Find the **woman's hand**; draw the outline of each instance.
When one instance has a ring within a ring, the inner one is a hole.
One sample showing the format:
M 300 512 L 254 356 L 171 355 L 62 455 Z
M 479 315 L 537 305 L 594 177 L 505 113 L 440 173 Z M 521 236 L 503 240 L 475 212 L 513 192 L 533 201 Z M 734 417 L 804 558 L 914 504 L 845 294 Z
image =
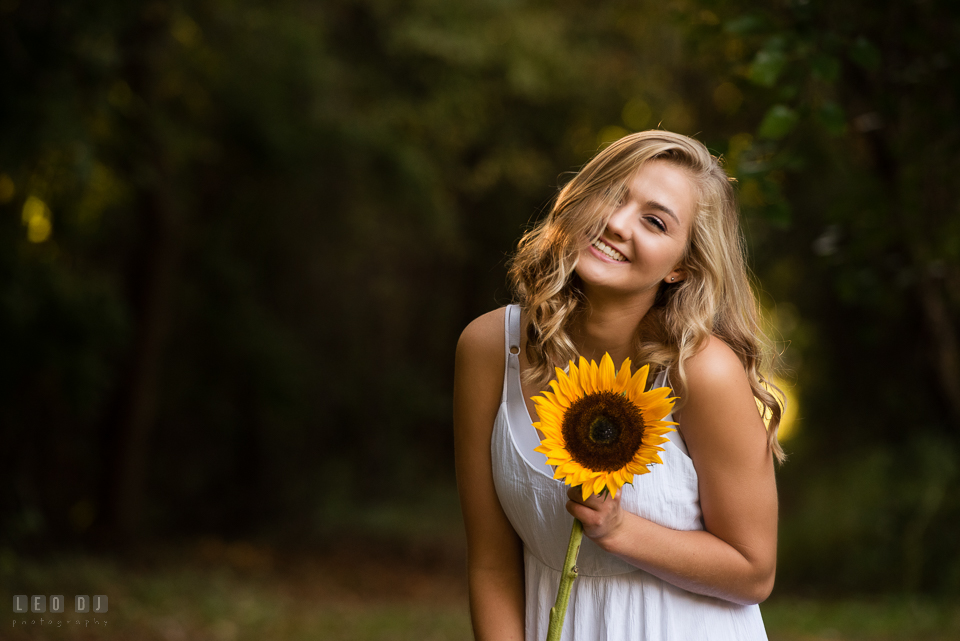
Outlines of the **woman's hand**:
M 567 510 L 583 523 L 585 532 L 600 548 L 649 573 L 686 590 L 743 604 L 758 603 L 766 599 L 773 587 L 776 566 L 777 506 L 773 459 L 747 377 L 736 354 L 720 340 L 712 337 L 705 348 L 687 361 L 686 405 L 674 415 L 697 473 L 703 530 L 676 531 L 620 508 L 620 499 L 592 497 L 583 502 L 581 489 L 570 489 Z
M 614 498 L 607 494 L 602 497 L 592 494 L 585 502 L 582 498 L 582 489 L 579 485 L 569 488 L 567 494 L 570 500 L 566 503 L 566 509 L 583 524 L 584 535 L 598 543 L 616 534 L 624 522 L 624 513 L 621 508 L 622 491 Z

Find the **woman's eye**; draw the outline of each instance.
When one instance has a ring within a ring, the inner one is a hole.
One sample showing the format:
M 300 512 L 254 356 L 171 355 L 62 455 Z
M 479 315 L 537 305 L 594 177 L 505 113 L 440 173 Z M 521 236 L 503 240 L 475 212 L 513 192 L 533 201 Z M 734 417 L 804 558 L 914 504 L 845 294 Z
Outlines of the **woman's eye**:
M 664 232 L 666 231 L 666 227 L 662 220 L 654 216 L 649 216 L 645 219 L 660 230 L 658 231 Z

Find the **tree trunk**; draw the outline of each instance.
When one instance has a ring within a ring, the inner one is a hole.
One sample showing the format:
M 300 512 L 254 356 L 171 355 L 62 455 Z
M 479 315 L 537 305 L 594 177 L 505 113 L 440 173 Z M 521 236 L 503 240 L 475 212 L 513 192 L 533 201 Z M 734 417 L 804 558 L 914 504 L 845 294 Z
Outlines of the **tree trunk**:
M 101 499 L 104 508 L 100 523 L 100 531 L 111 543 L 129 540 L 136 535 L 141 524 L 148 464 L 149 441 L 158 413 L 162 364 L 169 324 L 180 248 L 180 228 L 175 193 L 175 167 L 169 162 L 164 143 L 149 115 L 156 107 L 131 112 L 126 135 L 138 137 L 143 156 L 124 159 L 130 183 L 139 185 L 134 213 L 138 220 L 137 243 L 129 255 L 127 288 L 134 321 L 134 334 L 132 348 L 121 372 L 121 378 L 104 433 L 103 450 L 106 456 L 103 467 Z M 169 15 L 150 14 L 132 29 L 124 40 L 125 76 L 133 93 L 147 103 L 153 103 L 158 68 L 162 66 L 169 33 Z

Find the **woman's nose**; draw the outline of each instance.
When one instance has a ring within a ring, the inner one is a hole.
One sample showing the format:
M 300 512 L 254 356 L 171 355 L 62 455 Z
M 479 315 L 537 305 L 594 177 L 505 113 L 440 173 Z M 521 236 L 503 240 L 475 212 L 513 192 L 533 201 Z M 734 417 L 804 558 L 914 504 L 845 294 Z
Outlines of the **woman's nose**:
M 607 221 L 607 230 L 612 234 L 623 240 L 629 239 L 630 233 L 630 221 L 632 217 L 632 206 L 628 203 L 618 208 Z

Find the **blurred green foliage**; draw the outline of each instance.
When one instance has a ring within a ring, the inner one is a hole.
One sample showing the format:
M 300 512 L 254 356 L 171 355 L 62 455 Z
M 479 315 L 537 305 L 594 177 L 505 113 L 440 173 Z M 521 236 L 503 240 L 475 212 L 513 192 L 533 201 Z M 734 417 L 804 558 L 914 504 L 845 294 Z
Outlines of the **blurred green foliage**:
M 334 561 L 335 554 L 275 559 L 271 567 L 244 564 L 236 546 L 228 546 L 218 555 L 218 542 L 209 540 L 197 550 L 169 550 L 133 568 L 91 556 L 53 555 L 41 563 L 25 559 L 15 575 L 0 573 L 0 588 L 8 593 L 49 594 L 72 590 L 109 595 L 109 609 L 105 615 L 81 618 L 46 613 L 42 629 L 36 615 L 6 622 L 5 639 L 83 639 L 95 634 L 98 639 L 138 639 L 162 641 L 173 638 L 208 638 L 229 641 L 270 639 L 340 641 L 461 640 L 471 635 L 462 561 L 455 567 L 424 567 L 422 560 L 394 550 L 390 561 L 364 559 L 347 573 Z M 842 641 L 948 641 L 960 634 L 960 608 L 954 599 L 916 598 L 785 598 L 777 594 L 761 606 L 765 627 L 771 641 L 830 639 Z M 269 554 L 269 550 L 250 548 L 246 554 Z
M 781 585 L 820 590 L 960 591 L 960 555 L 950 535 L 960 524 L 960 483 L 955 469 L 960 430 L 960 219 L 953 179 L 959 168 L 957 5 L 943 0 L 912 4 L 806 1 L 693 0 L 591 3 L 488 0 L 395 2 L 388 0 L 224 0 L 56 2 L 3 0 L 0 9 L 0 394 L 0 524 L 3 540 L 16 549 L 136 535 L 317 533 L 354 502 L 397 505 L 452 482 L 450 395 L 453 347 L 469 319 L 508 300 L 503 265 L 513 246 L 565 179 L 603 144 L 633 130 L 659 126 L 701 138 L 737 177 L 754 270 L 801 412 L 780 477 L 782 504 Z

